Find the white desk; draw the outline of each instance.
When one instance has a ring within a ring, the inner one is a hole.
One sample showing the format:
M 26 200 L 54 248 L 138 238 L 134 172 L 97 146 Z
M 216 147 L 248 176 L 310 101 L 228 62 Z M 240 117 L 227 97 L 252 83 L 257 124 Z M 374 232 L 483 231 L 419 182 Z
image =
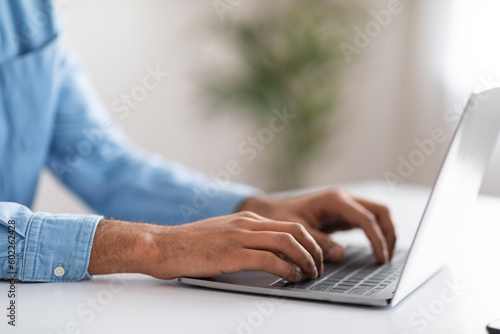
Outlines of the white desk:
M 0 333 L 221 333 L 399 333 L 485 333 L 486 323 L 500 317 L 500 274 L 498 256 L 500 252 L 498 238 L 500 234 L 500 199 L 480 196 L 468 228 L 463 235 L 460 249 L 448 267 L 394 308 L 375 308 L 330 304 L 289 299 L 277 300 L 261 296 L 217 291 L 185 286 L 173 281 L 162 281 L 140 275 L 113 275 L 97 277 L 89 281 L 72 283 L 18 284 L 18 301 L 17 326 L 15 331 L 6 324 L 6 282 L 0 282 Z M 398 228 L 400 244 L 408 244 L 426 200 L 428 189 L 409 186 L 400 186 L 393 192 L 382 182 L 366 182 L 347 186 L 352 192 L 390 204 Z M 360 233 L 349 233 L 335 238 L 346 241 L 361 238 Z M 447 286 L 456 280 L 461 286 L 455 293 Z M 258 305 L 265 306 L 268 311 L 260 311 Z

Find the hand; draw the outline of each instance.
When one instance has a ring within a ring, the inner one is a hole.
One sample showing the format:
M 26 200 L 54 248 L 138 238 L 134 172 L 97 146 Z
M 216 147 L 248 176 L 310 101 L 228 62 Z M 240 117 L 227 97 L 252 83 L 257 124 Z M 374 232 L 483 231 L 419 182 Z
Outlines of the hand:
M 393 256 L 396 242 L 396 236 L 394 226 L 388 208 L 382 205 L 369 201 L 353 197 L 343 190 L 328 190 L 296 197 L 280 199 L 276 198 L 249 198 L 241 205 L 240 210 L 251 211 L 270 219 L 297 222 L 301 223 L 314 238 L 323 250 L 325 259 L 334 262 L 342 261 L 344 257 L 344 251 L 342 247 L 331 240 L 328 234 L 340 230 L 347 230 L 361 227 L 370 241 L 376 258 L 381 263 L 385 263 Z
M 241 212 L 231 215 L 213 218 L 179 226 L 160 226 L 107 220 L 100 223 L 96 231 L 89 269 L 89 274 L 106 274 L 120 272 L 139 272 L 163 279 L 171 279 L 179 276 L 210 277 L 247 270 L 262 270 L 295 282 L 302 279 L 300 273 L 289 263 L 283 260 L 283 256 L 295 263 L 308 278 L 315 279 L 323 270 L 323 257 L 321 248 L 301 224 L 288 222 L 274 221 L 251 212 Z

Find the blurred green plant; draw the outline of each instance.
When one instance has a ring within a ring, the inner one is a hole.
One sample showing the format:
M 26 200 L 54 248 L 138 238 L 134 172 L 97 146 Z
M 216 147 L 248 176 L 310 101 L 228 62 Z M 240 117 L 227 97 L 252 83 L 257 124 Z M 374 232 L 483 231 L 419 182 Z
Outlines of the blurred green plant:
M 229 71 L 223 65 L 211 66 L 210 73 L 203 73 L 202 90 L 209 99 L 209 110 L 247 113 L 261 127 L 267 127 L 271 118 L 274 117 L 273 109 L 286 110 L 296 116 L 287 126 L 285 130 L 274 136 L 274 140 L 266 145 L 275 153 L 269 162 L 270 178 L 274 182 L 269 190 L 284 190 L 302 186 L 310 162 L 320 153 L 324 153 L 322 148 L 332 131 L 332 118 L 337 108 L 342 73 L 348 65 L 338 44 L 348 38 L 348 30 L 357 14 L 356 9 L 351 5 L 339 5 L 327 0 L 293 0 L 279 6 L 268 6 L 261 8 L 247 19 L 229 19 L 220 30 L 221 25 L 215 32 L 227 40 L 229 49 L 239 64 Z

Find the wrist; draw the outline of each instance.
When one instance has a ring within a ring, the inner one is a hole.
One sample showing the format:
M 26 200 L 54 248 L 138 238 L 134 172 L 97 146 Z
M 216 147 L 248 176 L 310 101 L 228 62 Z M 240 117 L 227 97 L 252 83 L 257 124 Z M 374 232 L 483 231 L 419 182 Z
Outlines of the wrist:
M 258 214 L 265 217 L 269 217 L 272 215 L 274 199 L 270 197 L 249 197 L 241 204 L 237 211 L 250 211 Z
M 123 221 L 104 219 L 98 225 L 95 234 L 88 270 L 91 275 L 122 273 L 141 273 L 148 274 L 154 262 L 154 250 L 155 230 L 158 226 L 142 223 L 135 223 Z

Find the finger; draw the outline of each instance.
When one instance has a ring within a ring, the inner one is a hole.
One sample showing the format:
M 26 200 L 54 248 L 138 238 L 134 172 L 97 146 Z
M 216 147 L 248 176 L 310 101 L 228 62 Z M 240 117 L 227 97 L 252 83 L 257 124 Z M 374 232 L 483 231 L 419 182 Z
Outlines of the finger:
M 268 231 L 283 232 L 291 234 L 295 239 L 312 257 L 319 274 L 322 274 L 323 270 L 323 252 L 321 248 L 316 241 L 302 224 L 298 223 L 281 222 L 271 221 L 259 221 L 256 225 L 254 230 L 263 231 Z M 284 255 L 288 256 L 287 254 Z
M 282 253 L 291 261 L 297 265 L 308 278 L 314 279 L 318 277 L 319 272 L 313 258 L 309 252 L 289 233 L 269 231 L 257 231 L 249 233 L 242 242 L 242 246 L 249 249 L 268 251 L 274 253 L 278 252 Z
M 317 230 L 311 229 L 310 228 L 309 232 L 317 242 L 322 249 L 324 254 L 324 258 L 325 260 L 337 263 L 342 262 L 345 257 L 345 251 L 343 247 L 331 240 L 329 235 Z
M 385 263 L 389 260 L 389 256 L 387 242 L 379 226 L 373 213 L 372 213 L 348 195 L 340 194 L 335 194 L 334 198 L 335 202 L 334 205 L 325 207 L 326 214 L 330 210 L 331 210 L 330 214 L 340 216 L 338 217 L 358 227 L 362 228 L 371 243 L 376 259 L 381 263 Z
M 380 226 L 382 231 L 387 241 L 389 254 L 392 259 L 394 253 L 396 241 L 397 239 L 394 225 L 389 209 L 385 206 L 377 203 L 362 199 L 355 198 L 356 201 L 369 210 L 377 216 L 377 221 Z
M 250 249 L 248 249 L 236 260 L 241 263 L 240 268 L 243 270 L 262 270 L 274 275 L 281 277 L 290 282 L 299 282 L 302 278 L 301 273 L 297 271 L 294 266 L 287 262 L 278 258 L 275 254 L 266 251 Z

